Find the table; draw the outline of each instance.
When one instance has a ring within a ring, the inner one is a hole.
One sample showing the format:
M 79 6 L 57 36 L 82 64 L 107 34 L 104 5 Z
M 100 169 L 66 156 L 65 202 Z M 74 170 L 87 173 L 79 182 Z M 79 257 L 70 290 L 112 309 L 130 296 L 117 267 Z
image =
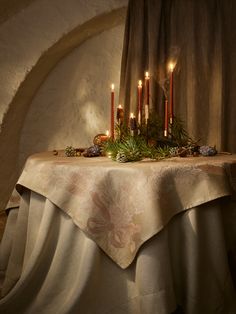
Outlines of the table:
M 99 314 L 153 314 L 172 313 L 179 304 L 186 314 L 213 313 L 236 313 L 236 295 L 232 277 L 234 269 L 229 269 L 228 252 L 232 263 L 236 249 L 236 207 L 232 197 L 236 188 L 236 155 L 208 157 L 173 158 L 159 162 L 147 160 L 135 163 L 118 164 L 104 157 L 90 158 L 78 157 L 66 158 L 61 152 L 57 157 L 48 152 L 34 155 L 28 159 L 16 186 L 19 195 L 14 193 L 7 207 L 11 208 L 0 251 L 0 265 L 3 279 L 1 292 L 0 313 L 16 313 Z

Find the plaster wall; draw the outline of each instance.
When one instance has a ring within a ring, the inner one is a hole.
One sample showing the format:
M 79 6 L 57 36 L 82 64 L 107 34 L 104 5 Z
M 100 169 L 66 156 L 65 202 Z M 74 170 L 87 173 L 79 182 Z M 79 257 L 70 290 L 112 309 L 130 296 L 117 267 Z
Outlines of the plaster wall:
M 14 6 L 13 10 L 10 9 L 11 3 L 9 3 L 9 9 L 0 22 L 0 95 L 1 99 L 0 108 L 0 209 L 3 209 L 19 174 L 19 146 L 21 153 L 22 161 L 27 154 L 27 143 L 30 148 L 30 131 L 35 138 L 37 132 L 25 128 L 21 139 L 21 131 L 24 124 L 30 121 L 24 119 L 33 100 L 33 107 L 36 107 L 39 86 L 43 85 L 48 75 L 57 64 L 64 57 L 77 46 L 96 35 L 117 25 L 124 24 L 125 10 L 128 0 L 55 0 L 24 0 L 23 6 Z M 48 148 L 54 145 L 63 145 L 64 141 L 55 143 L 48 139 L 44 136 L 40 138 L 41 144 L 36 149 Z M 50 99 L 53 104 L 53 99 L 45 95 L 44 99 Z M 46 144 L 42 144 L 43 137 Z M 25 138 L 26 144 L 22 144 Z
M 110 87 L 111 83 L 115 83 L 115 89 L 116 101 L 118 101 L 118 96 L 120 72 L 120 67 L 123 39 L 124 26 L 121 25 L 96 36 L 88 40 L 63 59 L 50 74 L 36 94 L 32 102 L 25 121 L 21 136 L 20 147 L 20 165 L 22 166 L 27 156 L 33 153 L 41 151 L 57 149 L 63 149 L 69 145 L 76 147 L 87 147 L 92 144 L 93 138 L 96 134 L 104 132 L 110 128 L 109 122 L 110 116 Z
M 22 82 L 44 52 L 66 34 L 76 27 L 97 16 L 105 12 L 109 12 L 115 9 L 127 5 L 127 0 L 87 0 L 36 0 L 27 7 L 19 12 L 18 14 L 11 17 L 1 25 L 0 30 L 0 93 L 1 97 L 0 116 L 0 125 L 11 101 Z

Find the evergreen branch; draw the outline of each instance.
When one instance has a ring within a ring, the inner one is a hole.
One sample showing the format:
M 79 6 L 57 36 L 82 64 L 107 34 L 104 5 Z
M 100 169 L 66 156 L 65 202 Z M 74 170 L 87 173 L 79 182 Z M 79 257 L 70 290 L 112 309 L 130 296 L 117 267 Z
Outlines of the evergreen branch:
M 162 138 L 160 135 L 163 131 L 163 127 L 158 117 L 152 117 L 148 126 L 148 135 L 146 125 L 142 125 L 139 129 L 139 135 L 132 136 L 128 127 L 124 125 L 116 125 L 116 133 L 117 139 L 108 141 L 103 144 L 102 151 L 109 154 L 112 159 L 122 162 L 131 161 L 137 161 L 147 158 L 156 160 L 160 160 L 174 156 L 183 156 L 191 152 L 193 148 L 197 147 L 197 142 L 190 138 L 186 130 L 184 129 L 183 122 L 175 117 L 172 125 L 171 126 L 171 139 Z M 151 140 L 152 145 L 148 144 Z

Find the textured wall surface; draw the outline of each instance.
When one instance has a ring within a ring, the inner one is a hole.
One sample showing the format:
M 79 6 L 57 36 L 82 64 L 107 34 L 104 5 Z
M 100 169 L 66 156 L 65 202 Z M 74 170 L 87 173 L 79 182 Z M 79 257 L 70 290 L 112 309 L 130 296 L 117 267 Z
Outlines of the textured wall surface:
M 60 114 L 54 112 L 56 118 L 50 117 L 52 129 L 48 129 L 48 135 L 40 130 L 40 126 L 36 123 L 35 127 L 26 125 L 32 118 L 34 122 L 32 111 L 30 120 L 27 115 L 29 107 L 36 108 L 39 104 L 39 98 L 50 108 L 60 97 L 60 104 L 64 96 L 64 103 L 78 111 L 74 104 L 78 102 L 82 106 L 81 96 L 73 97 L 73 103 L 69 101 L 68 96 L 76 92 L 68 86 L 68 93 L 61 95 L 54 93 L 45 87 L 44 83 L 50 75 L 48 82 L 52 80 L 50 74 L 53 69 L 58 72 L 57 64 L 79 45 L 85 45 L 85 41 L 97 36 L 103 32 L 111 30 L 118 25 L 124 25 L 124 21 L 126 12 L 127 0 L 92 0 L 88 1 L 82 0 L 28 0 L 21 5 L 9 3 L 9 8 L 5 8 L 3 14 L 0 13 L 0 95 L 1 99 L 0 110 L 0 209 L 3 209 L 19 174 L 19 147 L 22 158 L 35 149 L 31 145 L 37 142 L 29 138 L 39 138 L 37 149 L 46 148 L 53 146 L 64 145 L 65 141 L 60 141 L 59 136 L 65 136 L 56 123 L 61 123 Z M 76 81 L 76 70 L 80 70 L 80 66 L 75 68 L 73 73 L 65 72 L 65 76 L 73 84 L 86 85 L 82 82 Z M 119 52 L 120 47 L 115 54 L 113 62 L 118 62 L 120 67 Z M 109 86 L 111 77 L 107 74 L 108 82 L 102 81 Z M 37 114 L 43 114 L 46 122 L 47 110 Z M 116 30 L 116 34 L 123 31 L 122 27 Z M 48 93 L 48 96 L 42 96 L 42 93 Z M 117 41 L 122 40 L 119 34 Z M 24 131 L 21 138 L 22 129 L 24 125 Z M 91 101 L 93 108 L 96 104 Z M 53 133 L 57 129 L 58 135 Z M 60 68 L 64 66 L 62 61 Z M 117 73 L 114 79 L 118 79 Z M 68 132 L 68 136 L 74 132 Z M 100 80 L 100 73 L 97 79 Z M 91 82 L 95 82 L 94 77 Z M 36 120 L 40 120 L 38 115 Z
M 114 83 L 116 91 L 118 91 L 120 72 L 120 67 L 123 38 L 123 31 L 124 27 L 123 25 L 104 32 L 94 37 L 87 41 L 62 60 L 45 81 L 34 98 L 27 115 L 22 132 L 20 145 L 21 165 L 27 156 L 35 152 L 56 149 L 60 149 L 64 148 L 68 145 L 72 145 L 78 147 L 85 147 L 92 144 L 93 137 L 98 133 L 104 132 L 109 129 L 110 105 L 110 83 Z M 118 102 L 118 96 L 116 92 L 116 99 Z
M 31 70 L 42 54 L 58 40 L 77 26 L 82 24 L 91 19 L 105 12 L 110 12 L 115 9 L 120 7 L 126 5 L 127 1 L 123 0 L 102 0 L 98 1 L 72 0 L 37 0 L 1 25 L 0 30 L 0 63 L 1 67 L 0 80 L 0 93 L 1 97 L 0 118 L 0 123 L 8 109 L 8 106 L 28 72 Z

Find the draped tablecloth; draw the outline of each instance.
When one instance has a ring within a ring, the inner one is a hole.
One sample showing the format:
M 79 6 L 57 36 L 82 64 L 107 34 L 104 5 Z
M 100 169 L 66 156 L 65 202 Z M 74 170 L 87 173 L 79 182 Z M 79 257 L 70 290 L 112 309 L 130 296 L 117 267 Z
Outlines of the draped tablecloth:
M 67 213 L 80 228 L 103 249 L 105 253 L 113 259 L 120 267 L 125 268 L 132 262 L 138 250 L 143 243 L 162 229 L 175 214 L 217 198 L 231 194 L 234 186 L 234 169 L 236 174 L 236 156 L 203 157 L 183 159 L 179 158 L 174 158 L 160 162 L 147 161 L 123 164 L 116 163 L 104 157 L 96 158 L 69 158 L 40 153 L 29 158 L 18 182 L 17 188 L 19 192 L 23 186 L 44 196 Z
M 2 299 L 0 303 L 0 313 L 15 313 L 17 307 L 17 313 L 108 314 L 170 314 L 179 303 L 187 314 L 236 313 L 235 294 L 231 273 L 228 264 L 227 250 L 231 252 L 236 248 L 236 208 L 229 198 L 233 195 L 236 185 L 236 156 L 225 156 L 185 158 L 174 158 L 158 162 L 147 160 L 135 163 L 119 164 L 104 157 L 92 158 L 55 156 L 51 153 L 43 153 L 30 156 L 19 179 L 16 187 L 21 196 L 19 211 L 16 207 L 20 196 L 13 194 L 8 206 L 14 208 L 10 213 L 0 252 L 0 265 L 3 276 Z

